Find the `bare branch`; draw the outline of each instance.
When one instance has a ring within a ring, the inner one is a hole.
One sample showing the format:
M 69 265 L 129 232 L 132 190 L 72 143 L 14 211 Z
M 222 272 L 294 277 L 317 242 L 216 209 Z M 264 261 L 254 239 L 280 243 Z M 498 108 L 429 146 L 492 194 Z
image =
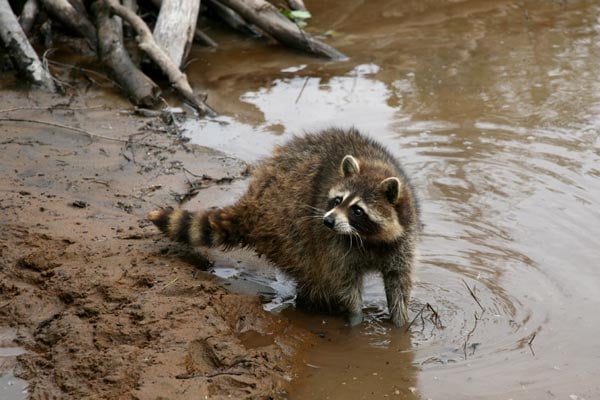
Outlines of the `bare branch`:
M 222 3 L 231 8 L 241 15 L 245 20 L 254 24 L 280 42 L 288 46 L 299 49 L 318 56 L 336 60 L 344 60 L 348 58 L 336 49 L 314 38 L 284 16 L 279 11 L 276 7 L 264 0 L 221 0 Z
M 179 67 L 183 66 L 192 44 L 200 6 L 200 0 L 163 0 L 156 22 L 153 33 L 156 42 L 169 56 L 174 63 Z
M 86 38 L 91 48 L 95 50 L 97 46 L 96 30 L 94 26 L 85 15 L 79 12 L 66 0 L 41 0 L 44 7 L 52 16 L 69 28 Z
M 26 35 L 20 25 L 7 0 L 0 0 L 0 37 L 18 68 L 32 83 L 39 85 L 53 92 L 56 90 L 52 77 L 49 72 L 45 69 L 28 40 Z
M 32 28 L 39 11 L 39 5 L 38 0 L 28 0 L 25 4 L 19 17 L 19 22 L 22 28 L 26 35 L 30 32 Z
M 195 107 L 201 115 L 215 115 L 214 111 L 204 103 L 205 94 L 200 94 L 201 98 L 197 98 L 194 94 L 185 74 L 179 70 L 177 66 L 170 58 L 156 43 L 148 27 L 143 20 L 129 9 L 121 5 L 115 0 L 100 0 L 108 6 L 113 13 L 119 16 L 128 22 L 136 32 L 139 46 L 159 67 L 168 78 L 171 83 L 183 97 Z
M 93 8 L 96 17 L 99 46 L 99 56 L 108 68 L 111 75 L 136 105 L 151 106 L 159 102 L 160 90 L 156 84 L 134 65 L 129 56 L 123 44 L 122 29 L 122 23 L 120 18 L 116 17 L 109 17 L 109 11 L 99 3 L 94 3 Z

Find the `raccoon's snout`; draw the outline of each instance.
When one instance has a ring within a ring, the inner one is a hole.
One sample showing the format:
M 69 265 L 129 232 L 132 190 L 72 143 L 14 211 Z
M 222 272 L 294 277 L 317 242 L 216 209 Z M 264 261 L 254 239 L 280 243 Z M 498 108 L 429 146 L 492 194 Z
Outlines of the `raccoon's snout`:
M 329 216 L 325 216 L 323 220 L 325 225 L 326 226 L 333 229 L 335 225 L 335 218 L 331 215 L 327 215 Z

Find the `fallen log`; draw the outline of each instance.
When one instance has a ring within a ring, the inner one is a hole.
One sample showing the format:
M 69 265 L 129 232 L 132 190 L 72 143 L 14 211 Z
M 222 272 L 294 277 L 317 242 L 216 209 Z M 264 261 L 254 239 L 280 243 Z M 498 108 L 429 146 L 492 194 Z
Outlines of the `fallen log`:
M 161 6 L 154 29 L 153 35 L 156 42 L 169 56 L 174 63 L 179 67 L 183 65 L 191 47 L 193 41 L 200 5 L 200 0 L 163 0 Z
M 97 29 L 99 53 L 99 57 L 108 69 L 111 76 L 121 87 L 134 104 L 144 106 L 152 106 L 159 102 L 160 91 L 159 87 L 149 78 L 144 73 L 138 69 L 131 59 L 123 44 L 122 23 L 119 17 L 110 17 L 108 9 L 96 3 L 92 6 L 95 17 Z
M 140 48 L 152 59 L 168 78 L 173 87 L 202 115 L 215 115 L 215 113 L 205 102 L 206 94 L 202 93 L 198 96 L 195 96 L 186 76 L 162 49 L 157 44 L 154 40 L 153 36 L 148 27 L 143 20 L 129 9 L 121 5 L 115 0 L 98 0 L 112 12 L 128 22 L 137 34 L 136 39 Z
M 0 0 L 0 38 L 18 69 L 33 83 L 39 85 L 52 92 L 56 90 L 52 77 L 40 61 L 36 53 L 29 42 L 26 35 L 20 25 L 7 0 Z
M 254 24 L 280 42 L 288 46 L 322 57 L 328 58 L 334 60 L 343 60 L 348 58 L 345 55 L 334 48 L 314 38 L 300 28 L 280 13 L 276 7 L 269 3 L 263 0 L 220 0 L 223 4 L 229 7 L 241 15 L 245 20 Z
M 97 46 L 97 42 L 96 29 L 86 16 L 80 13 L 66 0 L 41 0 L 43 6 L 52 16 L 70 29 L 78 33 L 86 39 L 91 48 L 95 50 Z
M 39 9 L 39 5 L 38 0 L 27 0 L 23 8 L 19 17 L 19 22 L 22 28 L 26 35 L 28 35 L 32 28 L 38 13 Z

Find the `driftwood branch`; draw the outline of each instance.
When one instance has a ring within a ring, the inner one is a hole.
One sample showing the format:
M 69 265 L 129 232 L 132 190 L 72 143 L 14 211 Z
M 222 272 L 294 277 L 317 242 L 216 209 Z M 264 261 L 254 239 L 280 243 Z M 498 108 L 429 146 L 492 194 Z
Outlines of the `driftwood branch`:
M 138 12 L 138 5 L 137 0 L 123 0 L 120 2 L 124 5 L 123 6 L 129 9 L 133 12 L 137 14 Z M 133 33 L 129 25 L 124 25 L 123 28 L 124 35 L 127 37 L 132 37 Z M 131 56 L 132 60 L 135 60 L 136 64 L 140 64 L 139 60 L 140 62 L 139 52 L 136 53 L 138 54 L 132 54 Z
M 83 2 L 83 0 L 67 0 L 74 8 L 77 12 L 89 19 L 89 15 L 88 14 L 85 6 Z
M 18 69 L 23 72 L 30 81 L 51 91 L 55 91 L 55 86 L 52 78 L 50 74 L 40 61 L 36 53 L 29 42 L 26 35 L 20 25 L 7 0 L 0 0 L 0 38 L 9 52 Z
M 262 33 L 254 26 L 245 21 L 237 12 L 226 6 L 218 0 L 206 0 L 206 2 L 214 13 L 233 29 L 250 36 L 255 37 L 261 37 Z
M 26 35 L 30 32 L 32 28 L 36 18 L 39 11 L 39 5 L 38 0 L 27 0 L 23 8 L 19 17 L 19 22 L 22 28 Z
M 197 28 L 194 35 L 194 40 L 199 43 L 200 43 L 206 46 L 215 48 L 219 45 L 209 36 L 201 30 Z
M 135 12 L 137 12 L 138 7 L 137 0 L 123 0 L 122 3 L 124 6 L 130 9 Z
M 120 17 L 110 17 L 108 8 L 97 1 L 93 6 L 93 10 L 96 17 L 99 51 L 99 57 L 109 70 L 111 76 L 117 82 L 130 98 L 135 105 L 150 106 L 155 104 L 159 101 L 160 89 L 156 84 L 134 65 L 123 45 L 122 24 Z
M 200 0 L 163 0 L 154 29 L 153 35 L 157 44 L 166 52 L 174 63 L 179 67 L 183 65 L 191 47 L 193 41 L 200 5 Z
M 161 48 L 157 45 L 149 29 L 143 20 L 129 9 L 121 5 L 115 0 L 102 0 L 110 9 L 115 14 L 127 21 L 136 32 L 139 46 L 159 67 L 168 78 L 170 82 L 173 86 L 186 100 L 192 104 L 201 115 L 215 115 L 214 111 L 204 103 L 205 94 L 201 94 L 201 99 L 195 96 L 186 76 Z
M 291 47 L 323 57 L 335 60 L 343 60 L 347 58 L 346 56 L 332 47 L 320 41 L 315 39 L 281 14 L 277 8 L 271 4 L 263 0 L 221 0 L 222 3 L 236 11 L 246 20 L 254 24 L 280 42 Z
M 86 16 L 77 11 L 67 0 L 41 0 L 45 9 L 55 18 L 70 29 L 78 33 L 86 39 L 92 49 L 96 49 L 97 45 L 96 29 Z
M 287 2 L 289 6 L 292 10 L 307 11 L 307 9 L 305 5 L 304 4 L 303 0 L 287 0 Z

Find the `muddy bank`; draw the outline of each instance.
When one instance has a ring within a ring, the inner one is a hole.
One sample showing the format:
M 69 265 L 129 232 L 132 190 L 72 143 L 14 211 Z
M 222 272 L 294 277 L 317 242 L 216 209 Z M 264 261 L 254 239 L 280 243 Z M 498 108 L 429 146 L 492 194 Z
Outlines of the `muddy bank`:
M 308 342 L 306 332 L 263 310 L 258 298 L 230 293 L 224 286 L 224 281 L 205 271 L 211 265 L 204 254 L 168 243 L 144 219 L 145 213 L 159 204 L 174 204 L 190 190 L 189 182 L 195 182 L 195 207 L 231 200 L 230 184 L 246 177 L 247 164 L 215 151 L 186 143 L 159 120 L 139 118 L 118 110 L 129 107 L 116 101 L 108 109 L 90 96 L 72 101 L 67 111 L 58 105 L 65 99 L 36 96 L 35 111 L 24 93 L 2 91 L 3 109 L 25 107 L 9 114 L 14 118 L 43 120 L 76 127 L 100 136 L 92 137 L 65 129 L 18 122 L 0 124 L 0 183 L 2 219 L 0 233 L 0 332 L 13 332 L 12 343 L 1 343 L 5 347 L 18 346 L 28 352 L 18 356 L 14 374 L 28 381 L 31 398 L 130 398 L 145 399 L 168 398 L 282 398 L 293 375 L 293 355 Z

